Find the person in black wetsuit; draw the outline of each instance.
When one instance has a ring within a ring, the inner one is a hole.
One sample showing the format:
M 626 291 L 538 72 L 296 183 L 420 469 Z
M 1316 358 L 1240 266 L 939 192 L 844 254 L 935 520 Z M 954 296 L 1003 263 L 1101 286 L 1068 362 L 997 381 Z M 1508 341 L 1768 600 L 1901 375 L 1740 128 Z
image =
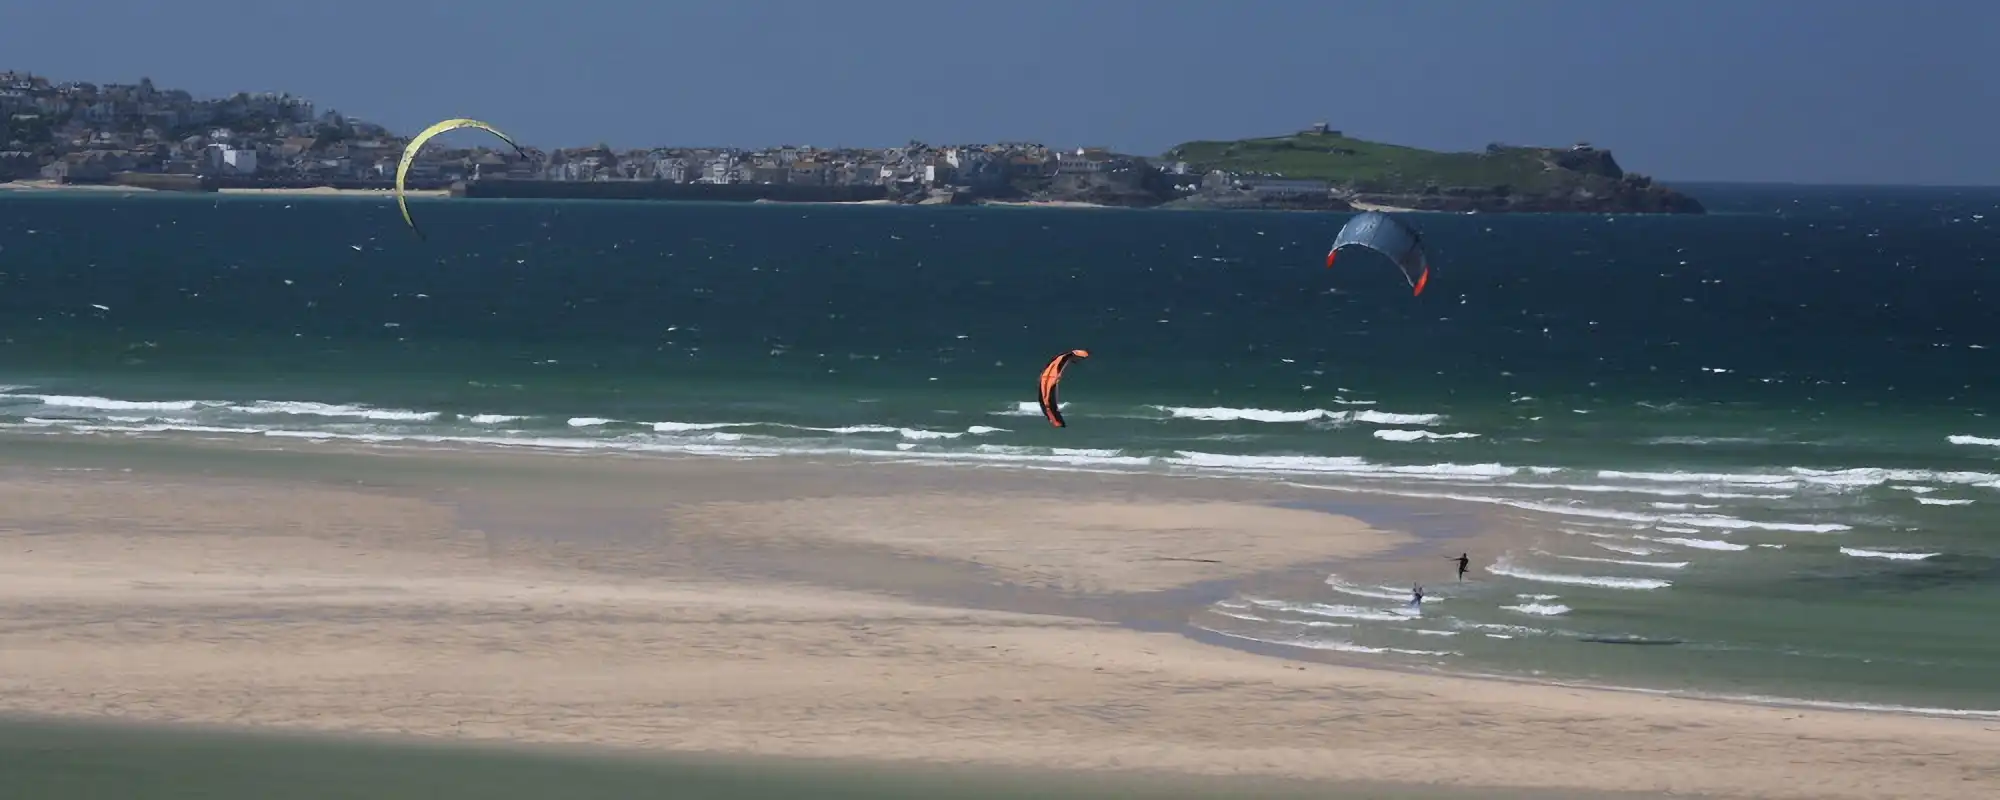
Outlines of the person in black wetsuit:
M 1413 586 L 1411 606 L 1414 608 L 1420 608 L 1424 595 L 1423 587 L 1419 584 Z
M 1457 562 L 1457 576 L 1458 580 L 1462 581 L 1467 571 L 1469 563 L 1469 553 L 1462 553 L 1459 557 L 1447 559 Z

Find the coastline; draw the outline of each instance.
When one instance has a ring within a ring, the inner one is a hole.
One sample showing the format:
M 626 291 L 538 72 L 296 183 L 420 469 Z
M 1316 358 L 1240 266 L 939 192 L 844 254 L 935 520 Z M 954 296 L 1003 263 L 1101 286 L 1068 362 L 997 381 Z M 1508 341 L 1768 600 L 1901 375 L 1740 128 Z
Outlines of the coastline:
M 48 180 L 0 182 L 0 192 L 48 193 L 104 193 L 109 192 L 177 195 L 189 193 L 158 190 L 148 187 L 113 184 L 64 184 Z M 325 186 L 298 188 L 218 188 L 214 194 L 262 197 L 365 197 L 372 198 L 393 197 L 393 191 L 370 189 L 343 189 Z M 437 198 L 449 197 L 449 190 L 410 190 L 405 192 L 405 196 Z
M 573 456 L 513 450 L 194 442 L 101 442 L 39 439 L 0 458 L 0 608 L 12 624 L 0 637 L 0 711 L 607 746 L 642 750 L 987 764 L 994 767 L 1255 775 L 1292 780 L 1794 797 L 1947 797 L 2000 786 L 2000 748 L 1978 722 L 1871 713 L 1812 711 L 1273 658 L 1204 644 L 1183 634 L 1186 615 L 1232 585 L 1422 549 L 1425 535 L 1378 528 L 1351 517 L 1279 504 L 1327 498 L 1258 481 L 922 467 L 804 460 Z
M 33 181 L 0 181 L 0 192 L 70 192 L 91 193 L 114 192 L 156 192 L 152 188 L 107 184 L 64 184 L 48 180 L 35 180 Z
M 1417 213 L 1421 210 L 1407 207 L 1361 202 L 1349 201 L 1355 212 L 1410 213 Z
M 395 192 L 373 188 L 333 188 L 329 186 L 308 186 L 308 188 L 221 188 L 211 193 L 258 198 L 390 198 Z M 129 192 L 145 192 L 149 194 L 184 194 L 184 192 L 161 192 L 145 186 L 121 186 L 117 184 L 59 184 L 53 180 L 14 180 L 14 182 L 0 182 L 0 192 Z M 976 200 L 973 206 L 998 206 L 1006 208 L 1129 208 L 1075 200 Z M 893 200 L 752 200 L 752 204 L 772 206 L 921 206 Z M 1416 212 L 1416 208 L 1353 202 L 1355 212 Z M 412 198 L 450 198 L 452 192 L 442 187 L 435 190 L 409 190 L 403 194 Z M 674 200 L 634 200 L 634 202 L 674 202 Z
M 385 189 L 342 189 L 330 187 L 284 188 L 225 188 L 217 189 L 218 194 L 231 195 L 283 197 L 294 196 L 366 197 L 379 198 L 393 198 L 395 192 Z M 403 193 L 408 197 L 442 198 L 449 197 L 449 190 L 437 189 L 435 190 L 408 190 Z

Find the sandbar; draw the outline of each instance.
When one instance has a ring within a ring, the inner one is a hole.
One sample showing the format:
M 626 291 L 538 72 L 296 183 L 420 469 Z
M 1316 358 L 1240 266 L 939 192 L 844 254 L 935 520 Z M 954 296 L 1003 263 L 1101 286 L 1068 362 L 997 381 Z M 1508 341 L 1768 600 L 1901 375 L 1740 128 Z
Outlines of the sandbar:
M 198 442 L 17 447 L 0 446 L 0 713 L 741 756 L 773 756 L 1447 787 L 1668 792 L 1726 797 L 1839 798 L 2000 796 L 2000 737 L 1981 721 L 1791 709 L 1384 670 L 1256 655 L 1191 639 L 1177 625 L 1232 584 L 1427 547 L 1422 537 L 1299 506 L 1304 491 L 1250 481 L 778 459 L 576 457 L 497 449 L 465 451 Z

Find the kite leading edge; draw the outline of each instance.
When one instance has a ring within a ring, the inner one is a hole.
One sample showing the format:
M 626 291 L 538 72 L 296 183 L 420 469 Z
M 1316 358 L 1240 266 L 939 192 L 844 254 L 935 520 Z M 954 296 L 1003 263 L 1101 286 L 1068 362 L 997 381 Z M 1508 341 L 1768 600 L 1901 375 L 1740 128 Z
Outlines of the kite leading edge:
M 414 223 L 407 206 L 405 191 L 406 176 L 418 152 L 427 141 L 438 135 L 455 130 L 469 128 L 483 130 L 499 138 L 513 148 L 520 155 L 525 158 L 526 154 L 512 138 L 485 122 L 466 118 L 455 118 L 439 122 L 425 129 L 409 141 L 400 159 L 395 176 L 395 197 L 404 220 L 420 240 L 426 238 L 420 228 Z
M 1410 225 L 1390 215 L 1378 212 L 1365 212 L 1350 219 L 1340 231 L 1326 257 L 1326 267 L 1331 268 L 1339 251 L 1352 245 L 1374 250 L 1392 260 L 1402 271 L 1413 290 L 1413 296 L 1420 295 L 1427 284 L 1430 270 L 1421 235 Z
M 1042 412 L 1053 427 L 1061 428 L 1067 425 L 1060 411 L 1057 388 L 1066 370 L 1074 360 L 1089 357 L 1088 350 L 1074 349 L 1055 356 L 1042 370 L 1039 381 L 1039 401 Z

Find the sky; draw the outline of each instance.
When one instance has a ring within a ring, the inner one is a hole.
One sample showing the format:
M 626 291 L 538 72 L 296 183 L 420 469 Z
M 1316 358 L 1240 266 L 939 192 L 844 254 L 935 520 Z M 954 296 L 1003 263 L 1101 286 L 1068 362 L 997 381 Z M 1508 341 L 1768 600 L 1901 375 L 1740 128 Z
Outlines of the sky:
M 1954 0 L 1006 0 L 352 0 L 252 3 L 217 0 L 68 0 L 12 3 L 0 25 L 0 69 L 24 69 L 59 80 L 154 83 L 207 96 L 282 90 L 405 133 L 454 115 L 484 119 L 533 146 L 896 145 L 915 139 L 937 144 L 1024 140 L 1152 155 L 1186 140 L 1281 135 L 1321 121 L 1360 138 L 1439 149 L 1476 150 L 1491 142 L 1564 146 L 1583 139 L 1612 150 L 1624 168 L 1666 180 L 2000 186 L 2000 3 Z

